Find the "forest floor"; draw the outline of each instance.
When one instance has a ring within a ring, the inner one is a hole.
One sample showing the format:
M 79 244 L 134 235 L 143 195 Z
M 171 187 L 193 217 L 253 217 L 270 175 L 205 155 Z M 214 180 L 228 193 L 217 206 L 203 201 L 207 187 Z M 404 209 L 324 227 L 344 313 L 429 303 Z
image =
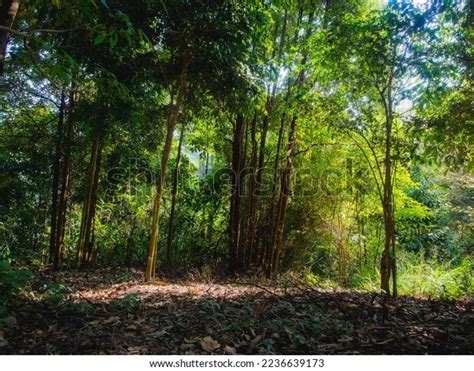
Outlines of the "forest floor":
M 470 300 L 435 300 L 404 297 L 392 302 L 381 295 L 343 290 L 326 290 L 297 285 L 285 288 L 270 285 L 266 286 L 234 281 L 210 282 L 191 280 L 159 281 L 144 285 L 141 271 L 129 271 L 101 270 L 92 272 L 37 272 L 30 294 L 10 307 L 9 315 L 0 320 L 0 354 L 474 354 L 474 302 Z

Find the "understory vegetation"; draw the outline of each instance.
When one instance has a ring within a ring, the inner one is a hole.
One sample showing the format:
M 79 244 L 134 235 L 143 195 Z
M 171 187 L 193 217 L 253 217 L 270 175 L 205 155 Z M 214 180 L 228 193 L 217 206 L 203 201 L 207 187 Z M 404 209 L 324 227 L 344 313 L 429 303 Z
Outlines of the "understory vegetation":
M 283 0 L 267 1 L 165 0 L 49 1 L 11 0 L 2 2 L 0 23 L 0 315 L 20 296 L 34 295 L 33 275 L 46 269 L 69 272 L 113 268 L 125 272 L 139 268 L 148 284 L 164 277 L 198 277 L 211 281 L 232 277 L 248 277 L 254 282 L 289 281 L 295 278 L 314 287 L 377 291 L 382 289 L 386 294 L 448 299 L 473 297 L 474 217 L 472 47 L 472 2 L 462 0 L 422 1 L 396 0 Z M 60 302 L 68 287 L 48 286 L 50 299 Z

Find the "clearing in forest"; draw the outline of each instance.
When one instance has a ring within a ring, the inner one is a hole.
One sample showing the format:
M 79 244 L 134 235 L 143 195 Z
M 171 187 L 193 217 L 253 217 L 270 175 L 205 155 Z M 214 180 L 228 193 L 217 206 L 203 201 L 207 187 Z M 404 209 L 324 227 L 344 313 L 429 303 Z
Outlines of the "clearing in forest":
M 234 281 L 211 282 L 185 281 L 156 281 L 152 284 L 143 284 L 142 272 L 103 270 L 91 272 L 38 273 L 29 296 L 13 304 L 9 316 L 2 319 L 4 328 L 0 345 L 0 354 L 335 354 L 472 354 L 474 349 L 474 316 L 472 300 L 436 300 L 401 297 L 394 302 L 380 295 L 343 290 L 332 290 L 293 285 L 287 288 Z

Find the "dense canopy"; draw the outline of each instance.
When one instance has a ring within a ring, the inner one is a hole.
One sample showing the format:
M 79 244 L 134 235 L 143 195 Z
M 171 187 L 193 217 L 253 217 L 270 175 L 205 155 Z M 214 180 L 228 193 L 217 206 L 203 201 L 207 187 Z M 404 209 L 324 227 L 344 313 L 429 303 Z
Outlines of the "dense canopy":
M 375 291 L 381 289 L 389 296 L 406 295 L 453 298 L 473 295 L 472 264 L 474 233 L 472 38 L 472 2 L 465 0 L 110 0 L 51 1 L 2 0 L 0 10 L 0 278 L 0 312 L 39 268 L 60 271 L 118 268 L 138 268 L 145 281 L 198 274 L 208 278 L 242 276 L 261 280 L 294 277 L 311 285 Z

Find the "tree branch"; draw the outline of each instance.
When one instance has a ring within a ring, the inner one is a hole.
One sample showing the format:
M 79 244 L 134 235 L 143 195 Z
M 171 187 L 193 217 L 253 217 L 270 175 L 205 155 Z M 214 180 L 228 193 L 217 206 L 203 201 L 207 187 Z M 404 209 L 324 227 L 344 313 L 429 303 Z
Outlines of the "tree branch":
M 57 30 L 53 29 L 39 29 L 27 31 L 21 31 L 13 29 L 12 28 L 0 25 L 0 30 L 9 32 L 9 33 L 20 37 L 27 38 L 28 38 L 38 33 L 55 33 L 57 34 L 71 32 L 76 30 L 80 28 L 81 27 L 77 27 L 66 29 Z
M 369 157 L 366 152 L 362 146 L 351 134 L 349 130 L 344 130 L 343 128 L 343 130 L 356 145 L 359 148 L 367 162 L 373 175 L 374 179 L 380 199 L 383 203 L 383 194 L 381 190 L 381 186 L 378 179 L 377 174 Z

